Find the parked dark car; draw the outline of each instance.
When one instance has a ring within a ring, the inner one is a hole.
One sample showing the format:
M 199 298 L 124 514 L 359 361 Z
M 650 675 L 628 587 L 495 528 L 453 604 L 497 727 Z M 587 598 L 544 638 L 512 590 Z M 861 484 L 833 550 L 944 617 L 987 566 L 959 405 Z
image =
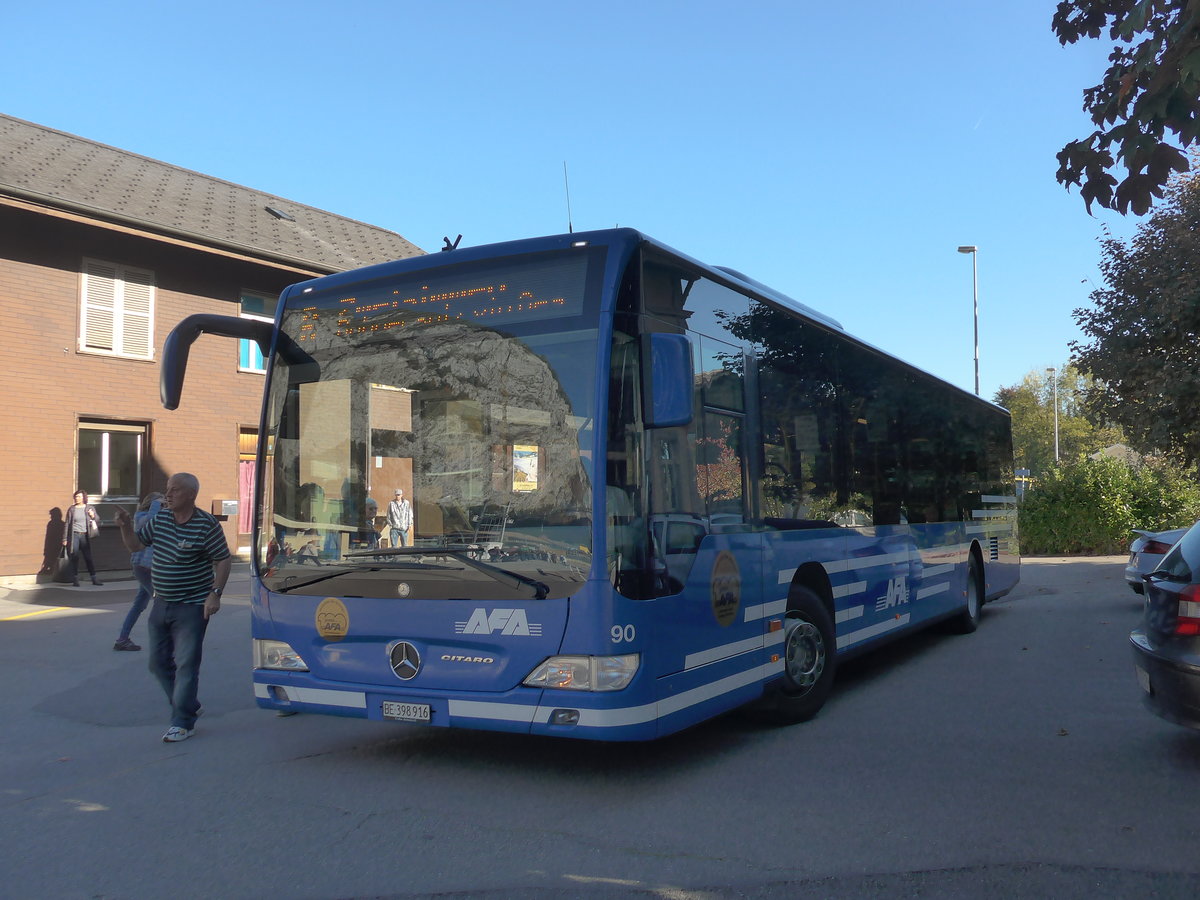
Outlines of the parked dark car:
M 1185 527 L 1158 532 L 1139 529 L 1135 529 L 1136 536 L 1130 545 L 1130 558 L 1125 570 L 1125 579 L 1134 592 L 1142 595 L 1144 588 L 1144 576 L 1158 569 L 1163 558 L 1170 548 L 1189 530 Z
M 1158 569 L 1144 576 L 1145 600 L 1142 622 L 1130 635 L 1136 676 L 1143 691 L 1143 701 L 1149 709 L 1164 719 L 1192 728 L 1200 729 L 1200 524 L 1189 529 L 1164 557 Z

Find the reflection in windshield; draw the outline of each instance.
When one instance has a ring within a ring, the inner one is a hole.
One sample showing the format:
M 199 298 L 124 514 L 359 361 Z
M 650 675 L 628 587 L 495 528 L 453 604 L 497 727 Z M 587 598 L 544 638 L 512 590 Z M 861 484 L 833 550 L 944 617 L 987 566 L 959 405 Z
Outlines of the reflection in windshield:
M 333 579 L 335 594 L 349 580 L 356 594 L 397 597 L 399 583 L 413 597 L 446 595 L 449 571 L 466 597 L 501 589 L 514 598 L 563 597 L 580 584 L 591 565 L 591 457 L 596 330 L 581 316 L 549 321 L 542 312 L 529 319 L 508 317 L 499 331 L 497 318 L 414 316 L 403 305 L 379 300 L 407 290 L 393 282 L 384 290 L 325 296 L 285 310 L 281 326 L 301 344 L 312 362 L 290 365 L 275 359 L 267 416 L 271 437 L 258 556 L 270 589 L 298 591 L 301 585 Z M 536 311 L 540 298 L 565 298 L 560 305 L 579 310 L 587 259 L 575 253 L 571 268 L 558 264 L 523 283 L 526 269 L 473 276 L 516 292 Z M 428 295 L 458 296 L 467 290 L 459 283 L 442 286 L 426 275 L 422 288 Z

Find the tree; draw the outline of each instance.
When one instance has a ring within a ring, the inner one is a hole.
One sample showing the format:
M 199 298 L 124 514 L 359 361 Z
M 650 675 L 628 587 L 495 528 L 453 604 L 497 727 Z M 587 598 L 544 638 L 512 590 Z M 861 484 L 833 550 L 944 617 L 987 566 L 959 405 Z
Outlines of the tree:
M 1077 368 L 1095 378 L 1084 393 L 1085 408 L 1092 419 L 1120 424 L 1133 447 L 1145 453 L 1163 452 L 1190 466 L 1200 460 L 1200 425 L 1195 416 L 1200 406 L 1200 179 L 1195 174 L 1171 180 L 1164 203 L 1138 229 L 1128 245 L 1111 237 L 1103 239 L 1101 268 L 1106 286 L 1089 294 L 1094 306 L 1075 310 L 1074 317 L 1090 343 L 1073 342 L 1071 346 Z
M 1020 544 L 1022 553 L 1043 554 L 1082 553 L 1109 554 L 1125 551 L 1134 527 L 1156 530 L 1190 525 L 1200 517 L 1200 486 L 1175 465 L 1162 460 L 1135 464 L 1112 458 L 1083 459 L 1054 468 L 1036 481 L 1024 499 L 1021 510 Z
M 1146 214 L 1155 198 L 1161 198 L 1171 174 L 1188 169 L 1184 150 L 1196 142 L 1200 132 L 1200 5 L 1193 0 L 1065 0 L 1059 3 L 1051 25 L 1063 46 L 1085 38 L 1099 38 L 1104 30 L 1116 45 L 1109 57 L 1110 64 L 1100 84 L 1084 91 L 1084 109 L 1098 128 L 1088 137 L 1068 143 L 1058 155 L 1057 180 L 1068 188 L 1077 185 L 1090 213 L 1093 203 L 1125 213 Z M 1126 175 L 1120 184 L 1111 171 L 1119 162 Z
M 1064 462 L 1076 461 L 1124 440 L 1120 427 L 1093 424 L 1086 415 L 1082 399 L 1093 381 L 1069 365 L 1058 369 L 1053 381 L 1048 373 L 1036 371 L 1029 372 L 1020 384 L 999 389 L 994 400 L 1011 413 L 1015 466 L 1030 469 L 1036 479 L 1049 471 L 1055 464 L 1054 441 L 1054 395 L 1057 382 L 1059 449 L 1059 457 Z

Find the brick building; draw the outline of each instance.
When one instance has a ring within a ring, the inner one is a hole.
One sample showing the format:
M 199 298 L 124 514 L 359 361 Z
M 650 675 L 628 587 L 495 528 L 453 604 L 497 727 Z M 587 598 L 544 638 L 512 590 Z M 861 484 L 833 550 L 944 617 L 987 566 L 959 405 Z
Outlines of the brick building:
M 64 513 L 77 486 L 90 494 L 104 522 L 94 553 L 100 570 L 128 569 L 128 556 L 111 521 L 118 505 L 131 509 L 145 492 L 163 489 L 168 473 L 191 470 L 201 480 L 200 506 L 211 510 L 215 501 L 241 501 L 223 521 L 230 547 L 245 551 L 249 541 L 248 484 L 252 476 L 263 381 L 261 357 L 251 343 L 206 336 L 193 346 L 181 407 L 167 412 L 159 402 L 158 359 L 166 335 L 180 319 L 197 312 L 271 318 L 279 291 L 295 281 L 424 252 L 396 233 L 0 114 L 0 392 L 6 412 L 0 447 L 0 577 L 29 577 L 42 570 L 60 549 Z

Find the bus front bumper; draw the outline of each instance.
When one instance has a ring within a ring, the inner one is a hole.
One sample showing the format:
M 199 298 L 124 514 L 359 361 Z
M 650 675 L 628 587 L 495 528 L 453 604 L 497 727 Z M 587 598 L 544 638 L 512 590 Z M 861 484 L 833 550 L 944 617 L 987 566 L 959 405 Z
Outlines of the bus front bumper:
M 304 712 L 412 724 L 548 735 L 594 740 L 623 741 L 649 740 L 659 736 L 657 703 L 626 708 L 617 695 L 555 691 L 524 687 L 500 694 L 407 691 L 403 690 L 383 692 L 373 687 L 333 683 L 313 684 L 313 679 L 302 674 L 259 670 L 254 673 L 254 693 L 258 707 L 287 712 Z

